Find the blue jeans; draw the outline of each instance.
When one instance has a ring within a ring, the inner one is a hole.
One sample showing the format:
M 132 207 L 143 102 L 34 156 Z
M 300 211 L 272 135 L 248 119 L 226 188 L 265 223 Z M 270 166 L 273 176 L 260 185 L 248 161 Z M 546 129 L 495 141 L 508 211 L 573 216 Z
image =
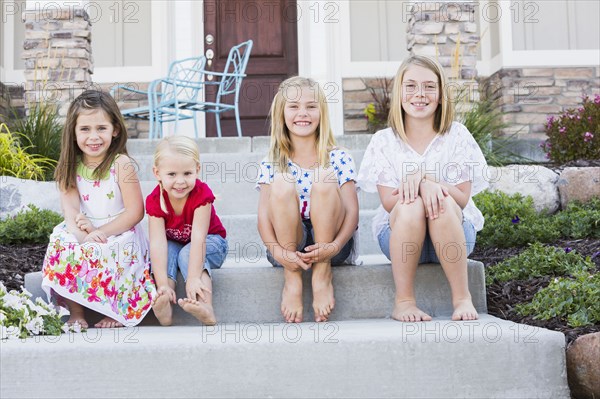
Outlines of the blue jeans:
M 471 254 L 475 246 L 476 232 L 471 222 L 464 220 L 462 224 L 467 246 L 459 240 L 445 248 L 438 248 L 444 256 L 454 257 L 457 251 L 466 251 L 467 256 Z M 424 243 L 418 263 L 440 263 L 439 259 L 434 247 L 440 247 L 432 242 L 428 232 L 426 232 Z M 390 251 L 390 246 L 391 228 L 389 222 L 380 232 L 377 237 L 381 249 L 385 256 L 391 260 Z M 403 251 L 417 250 L 417 247 L 411 243 L 406 243 L 406 247 L 403 247 Z
M 303 238 L 297 247 L 297 251 L 304 252 L 304 248 L 314 244 L 314 231 L 310 219 L 305 219 L 302 221 L 303 233 Z M 354 244 L 354 237 L 351 237 L 349 240 L 336 255 L 331 258 L 331 265 L 336 266 L 343 265 L 350 255 Z M 283 267 L 280 263 L 276 261 L 269 250 L 268 248 L 266 252 L 268 262 L 269 261 L 274 267 Z
M 174 241 L 168 240 L 168 249 L 167 272 L 169 278 L 177 282 L 177 273 L 179 269 L 187 282 L 190 252 L 192 243 L 184 244 Z M 212 269 L 220 268 L 225 260 L 228 252 L 228 244 L 226 239 L 217 234 L 211 234 L 206 236 L 206 253 L 204 267 L 212 278 Z

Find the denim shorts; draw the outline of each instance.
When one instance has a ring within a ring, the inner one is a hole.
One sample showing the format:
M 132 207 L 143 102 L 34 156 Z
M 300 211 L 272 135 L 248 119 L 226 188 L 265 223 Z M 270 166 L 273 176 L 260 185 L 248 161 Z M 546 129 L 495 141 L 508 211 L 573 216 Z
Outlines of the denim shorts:
M 170 279 L 177 281 L 177 273 L 179 269 L 187 282 L 190 252 L 192 243 L 184 244 L 174 241 L 168 239 L 168 251 L 167 274 Z M 217 234 L 209 234 L 206 238 L 206 253 L 204 267 L 212 278 L 212 269 L 217 269 L 221 267 L 224 262 L 228 252 L 228 243 L 226 239 Z
M 466 251 L 467 256 L 471 254 L 475 246 L 476 232 L 474 227 L 471 222 L 464 220 L 462 224 L 466 242 L 466 248 L 464 244 L 457 244 L 449 245 L 448 248 L 442 248 L 442 252 L 450 256 L 455 256 L 457 250 Z M 435 247 L 427 231 L 418 263 L 440 263 L 434 247 Z M 378 235 L 379 246 L 386 257 L 391 260 L 390 251 L 390 246 L 391 228 L 389 222 L 380 232 Z M 407 251 L 413 248 L 406 246 Z
M 303 248 L 314 244 L 314 230 L 310 219 L 305 219 L 302 221 L 303 231 L 303 238 L 297 247 L 297 251 L 305 252 Z M 342 248 L 338 254 L 331 258 L 331 266 L 337 266 L 345 264 L 351 253 L 354 243 L 354 237 L 351 237 L 347 243 Z M 266 252 L 268 262 L 269 261 L 274 267 L 283 267 L 280 263 L 276 261 L 269 250 L 268 248 Z

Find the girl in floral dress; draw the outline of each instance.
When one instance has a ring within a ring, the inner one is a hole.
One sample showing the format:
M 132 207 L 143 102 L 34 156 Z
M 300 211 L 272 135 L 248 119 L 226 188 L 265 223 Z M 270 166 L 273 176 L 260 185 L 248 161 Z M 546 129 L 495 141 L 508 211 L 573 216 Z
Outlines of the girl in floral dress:
M 70 309 L 69 324 L 79 323 L 84 329 L 88 326 L 84 316 L 84 308 L 88 308 L 107 316 L 95 325 L 98 329 L 137 325 L 148 312 L 155 293 L 155 286 L 150 276 L 148 243 L 139 224 L 144 214 L 143 198 L 136 172 L 136 164 L 128 157 L 126 148 L 127 132 L 117 104 L 108 94 L 90 89 L 77 97 L 69 108 L 62 138 L 62 151 L 55 173 L 55 178 L 61 192 L 61 206 L 66 220 L 54 228 L 43 264 L 43 278 L 42 287 L 49 297 L 53 294 Z

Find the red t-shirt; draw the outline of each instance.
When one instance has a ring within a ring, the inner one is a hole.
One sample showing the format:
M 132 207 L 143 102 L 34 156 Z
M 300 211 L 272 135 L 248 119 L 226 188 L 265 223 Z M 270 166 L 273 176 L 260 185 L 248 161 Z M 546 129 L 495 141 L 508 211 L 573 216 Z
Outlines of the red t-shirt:
M 211 203 L 211 214 L 208 234 L 219 234 L 221 237 L 226 238 L 226 231 L 216 213 L 213 204 L 215 198 L 208 185 L 197 179 L 195 186 L 189 194 L 181 215 L 176 215 L 170 202 L 166 192 L 163 193 L 168 213 L 163 212 L 160 206 L 160 185 L 158 185 L 146 199 L 146 213 L 151 216 L 163 218 L 165 222 L 166 235 L 168 239 L 185 244 L 191 242 L 191 235 L 193 219 L 195 210 L 199 207 Z

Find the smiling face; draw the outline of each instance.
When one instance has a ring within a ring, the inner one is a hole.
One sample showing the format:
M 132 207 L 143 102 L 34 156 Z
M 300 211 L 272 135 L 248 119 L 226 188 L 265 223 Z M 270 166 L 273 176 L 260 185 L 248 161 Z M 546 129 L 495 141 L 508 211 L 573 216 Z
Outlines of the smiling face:
M 402 83 L 402 108 L 405 113 L 405 117 L 410 117 L 423 120 L 433 119 L 437 108 L 439 104 L 440 93 L 438 77 L 434 72 L 427 68 L 416 65 L 412 65 L 404 72 Z
M 294 86 L 289 88 L 285 94 L 287 99 L 284 109 L 284 118 L 286 126 L 291 136 L 295 136 L 306 137 L 315 134 L 319 126 L 320 120 L 320 109 L 316 91 L 308 87 L 302 87 Z
M 118 136 L 119 132 L 114 127 L 106 112 L 101 109 L 94 109 L 92 110 L 82 110 L 77 119 L 75 128 L 76 140 L 78 146 L 83 153 L 82 160 L 87 165 L 94 164 L 98 165 L 103 161 L 110 146 L 113 138 Z
M 154 175 L 162 184 L 164 189 L 167 193 L 171 202 L 187 198 L 189 194 L 195 186 L 200 167 L 194 159 L 168 150 L 160 159 L 156 167 L 153 168 Z

